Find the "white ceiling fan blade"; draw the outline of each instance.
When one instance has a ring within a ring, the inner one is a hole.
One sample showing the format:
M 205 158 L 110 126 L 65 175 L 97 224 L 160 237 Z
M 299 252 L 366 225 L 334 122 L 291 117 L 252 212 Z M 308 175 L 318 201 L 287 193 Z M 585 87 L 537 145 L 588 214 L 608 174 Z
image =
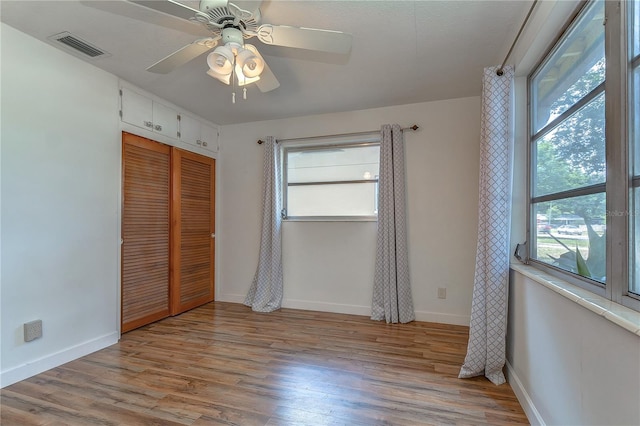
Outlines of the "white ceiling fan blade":
M 261 72 L 260 79 L 256 83 L 256 85 L 261 92 L 265 93 L 276 89 L 281 85 L 273 73 L 270 69 L 266 61 L 264 67 L 262 74 Z
M 263 1 L 261 0 L 232 0 L 228 3 L 233 3 L 235 7 L 236 7 L 249 11 L 253 13 L 258 9 L 259 9 Z
M 336 31 L 276 25 L 264 24 L 259 27 L 257 31 L 257 36 L 259 40 L 266 44 L 320 51 L 344 54 L 350 52 L 352 38 L 351 34 Z
M 147 71 L 160 74 L 166 74 L 194 59 L 214 47 L 220 37 L 212 38 L 202 39 L 188 45 L 171 54 L 149 67 Z
M 261 18 L 261 14 L 259 8 L 263 0 L 253 1 L 255 0 L 233 0 L 233 2 L 229 1 L 226 5 L 227 9 L 236 19 L 235 25 L 237 25 L 240 20 L 248 21 L 246 20 L 254 19 L 257 23 Z
M 113 14 L 140 21 L 169 28 L 175 30 L 202 37 L 210 35 L 210 31 L 197 22 L 189 20 L 178 19 L 174 16 L 163 13 L 157 13 L 156 9 L 151 9 L 129 1 L 99 0 L 80 0 L 79 3 L 84 6 L 93 8 Z
M 279 82 L 273 73 L 264 59 L 255 46 L 245 43 L 244 47 L 250 50 L 257 56 L 261 59 L 264 64 L 264 69 L 260 75 L 260 79 L 255 82 L 256 85 L 261 92 L 265 93 L 274 90 L 280 86 Z
M 196 16 L 199 11 L 172 0 L 129 0 L 129 1 L 164 13 L 173 16 L 188 20 Z

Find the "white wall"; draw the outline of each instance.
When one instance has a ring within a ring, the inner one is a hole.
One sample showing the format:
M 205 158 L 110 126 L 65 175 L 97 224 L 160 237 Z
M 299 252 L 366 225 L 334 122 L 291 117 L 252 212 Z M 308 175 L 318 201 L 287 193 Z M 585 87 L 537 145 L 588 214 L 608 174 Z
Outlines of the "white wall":
M 534 424 L 561 425 L 639 425 L 640 419 L 640 337 L 517 272 L 513 271 L 510 289 L 509 320 L 508 359 L 512 369 L 511 374 L 519 383 L 511 383 L 512 387 L 519 387 L 515 391 L 526 393 L 526 398 L 520 401 L 530 414 L 528 419 Z
M 407 175 L 410 269 L 417 319 L 467 325 L 469 321 L 474 270 L 477 223 L 480 103 L 477 97 L 467 98 L 358 111 L 226 126 L 222 127 L 222 143 L 220 225 L 217 234 L 220 239 L 219 278 L 216 300 L 242 302 L 252 280 L 257 262 L 260 231 L 262 164 L 263 149 L 256 141 L 269 135 L 286 138 L 374 130 L 382 124 L 396 122 L 404 126 L 417 123 L 421 128 L 418 132 L 405 132 Z M 376 222 L 285 222 L 283 230 L 284 306 L 309 309 L 369 315 L 374 269 Z M 447 287 L 447 300 L 437 299 L 437 287 Z
M 4 386 L 118 341 L 118 317 L 119 234 L 118 215 L 120 179 L 117 78 L 3 24 L 1 28 L 2 103 L 1 114 L 1 209 L 1 323 L 0 380 Z M 22 324 L 35 319 L 43 320 L 43 337 L 29 343 L 23 341 Z

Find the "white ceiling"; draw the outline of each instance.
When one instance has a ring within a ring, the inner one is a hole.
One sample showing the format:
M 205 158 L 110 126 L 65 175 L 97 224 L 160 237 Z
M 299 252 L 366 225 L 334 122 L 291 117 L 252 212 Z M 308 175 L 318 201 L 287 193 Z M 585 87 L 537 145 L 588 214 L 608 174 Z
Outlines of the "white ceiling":
M 231 104 L 231 88 L 206 75 L 206 54 L 167 75 L 159 75 L 144 71 L 147 67 L 183 46 L 210 34 L 202 27 L 123 0 L 103 1 L 17 1 L 1 0 L 0 18 L 5 23 L 46 42 L 49 36 L 66 31 L 110 53 L 109 57 L 87 61 L 175 104 L 218 124 L 228 124 L 379 107 L 480 95 L 482 69 L 502 62 L 530 6 L 529 1 L 288 1 L 266 0 L 261 4 L 262 23 L 337 30 L 353 34 L 351 54 L 342 55 L 265 45 L 251 38 L 282 85 L 278 89 L 264 94 L 251 85 L 248 90 L 248 100 L 239 99 L 236 104 Z M 190 6 L 197 9 L 197 2 L 183 1 Z

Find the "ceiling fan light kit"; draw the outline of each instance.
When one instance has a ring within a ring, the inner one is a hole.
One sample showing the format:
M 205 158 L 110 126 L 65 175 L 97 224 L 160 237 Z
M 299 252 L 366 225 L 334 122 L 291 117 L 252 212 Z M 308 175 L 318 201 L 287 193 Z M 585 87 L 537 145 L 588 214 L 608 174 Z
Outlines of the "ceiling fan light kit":
M 214 48 L 207 56 L 207 63 L 209 67 L 207 74 L 228 85 L 244 86 L 255 82 L 259 90 L 264 93 L 276 89 L 280 84 L 254 45 L 244 43 L 245 39 L 254 37 L 266 44 L 340 54 L 348 54 L 351 48 L 351 35 L 344 32 L 297 27 L 266 24 L 260 25 L 261 15 L 259 7 L 262 2 L 254 0 L 239 0 L 232 2 L 225 0 L 201 0 L 198 11 L 173 0 L 146 1 L 142 0 L 128 0 L 134 3 L 167 14 L 201 24 L 213 34 L 210 38 L 198 40 L 169 55 L 146 70 L 157 73 L 168 73 Z M 246 99 L 246 87 L 242 97 Z M 235 104 L 235 93 L 231 95 Z
M 256 82 L 260 80 L 260 76 L 252 77 L 248 77 L 242 73 L 241 68 L 237 64 L 233 69 L 234 72 L 223 73 L 219 73 L 210 68 L 206 73 L 210 76 L 217 79 L 225 84 L 229 85 L 233 82 L 239 86 L 244 86 Z M 231 77 L 235 77 L 234 81 Z
M 233 68 L 234 58 L 234 54 L 232 50 L 227 46 L 219 46 L 207 56 L 207 63 L 210 69 L 215 72 L 221 74 L 230 74 Z
M 244 75 L 249 78 L 255 77 L 259 76 L 262 72 L 264 68 L 264 62 L 259 58 L 251 51 L 243 48 L 243 50 L 237 54 L 237 61 Z
M 260 75 L 263 71 L 265 67 L 264 59 L 256 53 L 255 47 L 249 45 L 243 45 L 243 37 L 241 31 L 233 27 L 227 27 L 222 30 L 222 38 L 224 45 L 216 47 L 207 57 L 207 63 L 209 67 L 207 74 L 228 85 L 232 84 L 242 86 L 255 82 L 260 79 Z M 247 98 L 246 91 L 246 87 L 243 90 L 243 99 Z M 235 104 L 235 93 L 232 93 L 232 100 Z
M 246 48 L 243 43 L 242 33 L 236 28 L 230 27 L 222 30 L 222 38 L 224 45 L 216 47 L 213 52 L 208 55 L 207 62 L 210 68 L 214 73 L 221 74 L 230 74 L 234 69 L 234 64 L 237 64 L 243 76 L 247 78 L 251 78 L 258 77 L 262 72 L 264 68 L 264 62 L 262 58 L 256 55 L 254 51 Z

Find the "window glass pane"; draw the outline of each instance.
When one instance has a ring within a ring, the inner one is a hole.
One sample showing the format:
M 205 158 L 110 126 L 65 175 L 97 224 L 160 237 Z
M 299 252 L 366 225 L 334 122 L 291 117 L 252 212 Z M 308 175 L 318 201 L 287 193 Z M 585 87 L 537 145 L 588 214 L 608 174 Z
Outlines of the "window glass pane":
M 534 204 L 533 208 L 536 231 L 533 235 L 532 258 L 604 283 L 606 278 L 606 206 L 604 193 Z
M 636 67 L 631 70 L 632 76 L 630 80 L 629 95 L 629 137 L 633 158 L 633 170 L 634 176 L 640 176 L 640 104 L 640 64 L 636 63 Z M 630 225 L 631 231 L 630 238 L 631 242 L 630 269 L 629 292 L 640 296 L 640 188 L 635 187 L 632 191 L 632 197 L 631 207 L 632 213 Z M 630 42 L 632 63 L 640 54 L 640 1 L 633 1 L 628 3 L 630 8 L 631 18 L 629 22 L 631 26 L 628 31 Z
M 569 108 L 604 81 L 605 75 L 604 28 L 604 1 L 597 1 L 590 5 L 588 10 L 584 13 L 550 57 L 533 79 L 532 84 L 533 109 L 532 124 L 534 134 Z
M 629 3 L 631 10 L 631 24 L 632 26 L 629 30 L 630 39 L 632 48 L 632 58 L 640 55 L 640 0 L 636 0 L 634 1 L 630 1 Z
M 288 152 L 287 178 L 289 183 L 316 182 L 342 181 L 349 180 L 377 179 L 379 171 L 379 145 L 371 146 L 343 147 L 334 147 L 300 150 L 292 150 Z
M 633 245 L 631 249 L 632 253 L 631 258 L 631 277 L 629 285 L 629 291 L 637 295 L 640 295 L 640 212 L 640 188 L 633 188 L 633 205 L 634 213 L 632 217 L 631 228 L 632 226 L 632 243 Z
M 287 215 L 295 217 L 308 216 L 373 216 L 377 214 L 377 182 L 365 183 L 337 184 L 288 186 Z
M 632 149 L 634 153 L 634 164 L 633 169 L 636 176 L 640 175 L 640 105 L 637 104 L 640 102 L 640 67 L 636 67 L 633 71 L 631 88 L 630 89 L 629 105 L 630 113 L 630 133 L 629 138 L 632 144 Z
M 606 175 L 605 152 L 605 98 L 604 92 L 565 120 L 553 130 L 535 142 L 535 158 L 533 182 L 533 196 L 545 195 L 605 182 Z

